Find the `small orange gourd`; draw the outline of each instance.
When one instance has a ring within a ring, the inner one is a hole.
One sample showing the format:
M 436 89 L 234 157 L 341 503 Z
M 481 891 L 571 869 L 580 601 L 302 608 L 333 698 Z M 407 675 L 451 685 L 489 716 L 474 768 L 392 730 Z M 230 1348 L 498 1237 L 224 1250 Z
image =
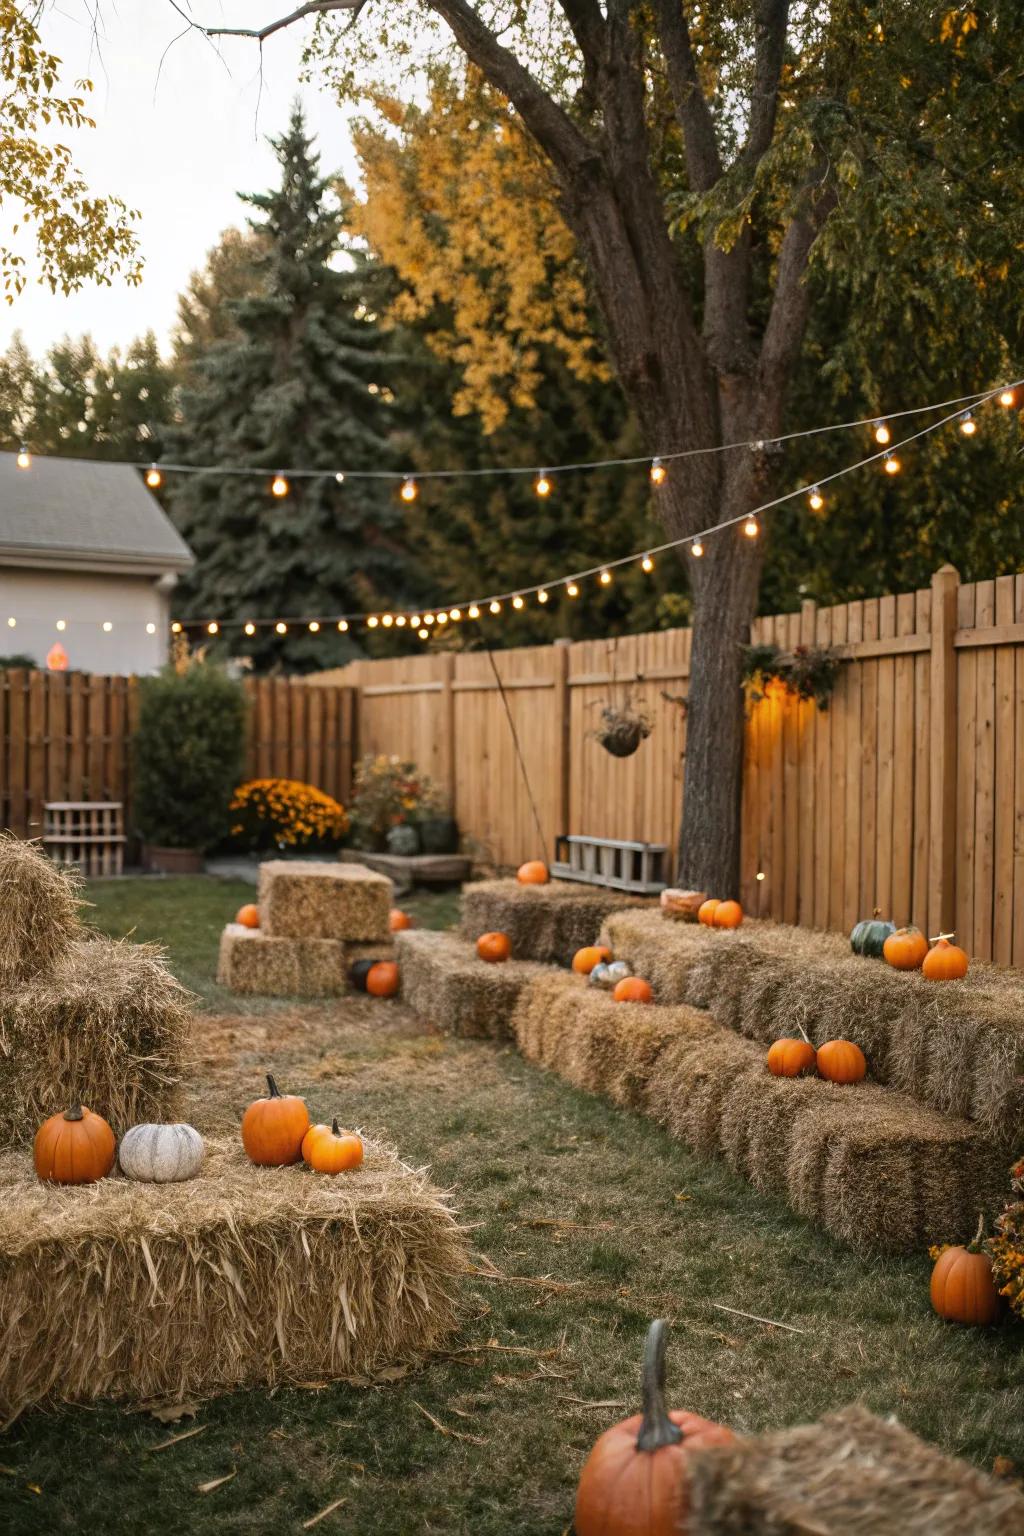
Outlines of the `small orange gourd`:
M 236 923 L 251 929 L 257 929 L 261 926 L 258 906 L 250 903 L 242 906 L 236 916 Z
M 891 967 L 901 970 L 914 970 L 919 969 L 928 951 L 928 943 L 922 932 L 914 927 L 906 927 L 898 929 L 887 937 L 883 945 L 883 957 Z
M 517 882 L 524 884 L 544 884 L 549 882 L 550 874 L 547 866 L 541 860 L 532 860 L 521 865 L 517 872 Z
M 713 917 L 713 927 L 732 929 L 739 927 L 743 920 L 743 911 L 739 902 L 731 899 L 718 902 Z
M 399 991 L 400 975 L 398 964 L 392 961 L 378 961 L 372 965 L 366 974 L 365 989 L 372 996 L 387 998 L 394 996 Z
M 935 1262 L 930 1283 L 930 1296 L 933 1309 L 946 1320 L 968 1325 L 987 1326 L 994 1322 L 999 1313 L 1000 1299 L 993 1278 L 991 1260 L 982 1247 L 984 1220 L 982 1216 L 975 1239 L 967 1246 L 952 1246 L 945 1249 Z
M 589 975 L 596 965 L 610 962 L 612 958 L 611 950 L 604 946 L 592 945 L 583 947 L 576 951 L 572 963 L 572 969 L 578 974 Z
M 302 1156 L 307 1165 L 314 1170 L 333 1175 L 358 1167 L 362 1164 L 364 1152 L 362 1140 L 356 1133 L 340 1130 L 337 1118 L 333 1118 L 332 1125 L 320 1124 L 311 1126 L 304 1136 L 301 1147 Z
M 816 1050 L 807 1039 L 782 1038 L 776 1041 L 770 1047 L 767 1054 L 767 1064 L 770 1072 L 777 1077 L 794 1077 L 813 1070 L 816 1064 Z
M 866 1076 L 867 1066 L 866 1059 L 861 1049 L 853 1042 L 843 1039 L 828 1041 L 818 1048 L 816 1054 L 816 1065 L 820 1076 L 838 1084 L 847 1084 L 861 1081 Z
M 389 916 L 389 927 L 391 932 L 407 931 L 415 926 L 413 918 L 407 913 L 400 909 L 391 909 Z
M 642 978 L 632 976 L 621 979 L 615 986 L 612 995 L 615 1002 L 650 1004 L 653 1000 L 653 993 L 650 984 Z
M 709 898 L 702 903 L 698 910 L 698 919 L 700 923 L 709 926 L 713 926 L 716 912 L 721 903 L 718 899 L 713 898 Z
M 115 1161 L 116 1139 L 106 1119 L 75 1101 L 68 1111 L 51 1116 L 37 1129 L 33 1149 L 34 1163 L 37 1175 L 43 1181 L 65 1184 L 84 1184 L 98 1181 L 109 1173 Z
M 650 1325 L 645 1346 L 642 1377 L 643 1411 L 605 1431 L 596 1441 L 581 1472 L 576 1499 L 574 1521 L 575 1536 L 684 1536 L 689 1527 L 689 1451 L 734 1444 L 736 1437 L 732 1430 L 688 1412 L 667 1411 L 664 1400 L 666 1323 L 658 1319 Z
M 281 1094 L 272 1075 L 267 1074 L 268 1096 L 254 1101 L 246 1109 L 241 1126 L 241 1135 L 245 1151 L 253 1163 L 263 1166 L 286 1166 L 299 1162 L 303 1139 L 310 1125 L 307 1107 L 301 1097 Z
M 490 963 L 501 963 L 506 961 L 510 958 L 511 946 L 508 936 L 501 932 L 488 932 L 479 937 L 476 944 L 477 953 L 479 958 Z
M 949 942 L 953 935 L 939 935 L 924 957 L 921 968 L 922 976 L 933 981 L 960 980 L 966 975 L 969 965 L 969 958 L 963 949 Z

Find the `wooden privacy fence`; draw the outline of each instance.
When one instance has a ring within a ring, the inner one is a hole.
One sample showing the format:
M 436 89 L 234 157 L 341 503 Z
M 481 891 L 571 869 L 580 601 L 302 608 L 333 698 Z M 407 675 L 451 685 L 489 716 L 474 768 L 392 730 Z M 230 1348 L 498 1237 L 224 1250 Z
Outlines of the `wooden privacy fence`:
M 751 638 L 789 649 L 800 643 L 833 646 L 844 660 L 836 690 L 825 713 L 774 688 L 749 711 L 744 779 L 741 899 L 751 913 L 812 926 L 845 929 L 876 906 L 899 922 L 913 921 L 931 934 L 952 929 L 974 955 L 1024 966 L 1024 575 L 963 585 L 947 567 L 924 590 L 757 620 Z M 359 663 L 321 676 L 327 684 L 349 683 L 358 689 L 359 750 L 412 758 L 449 788 L 460 825 L 502 864 L 550 851 L 557 832 L 676 843 L 680 812 L 691 633 L 678 630 L 623 638 L 502 651 L 494 655 L 536 798 L 544 840 L 539 839 L 490 659 L 477 652 Z M 621 704 L 628 689 L 650 712 L 655 730 L 632 759 L 614 760 L 592 737 L 603 701 Z
M 24 837 L 43 834 L 43 804 L 48 801 L 123 801 L 126 830 L 133 831 L 130 742 L 138 719 L 138 686 L 135 678 L 10 669 L 0 672 L 0 825 Z M 324 687 L 286 679 L 247 679 L 244 685 L 249 699 L 245 777 L 291 777 L 313 784 L 346 803 L 350 797 L 354 732 L 354 696 L 346 686 Z

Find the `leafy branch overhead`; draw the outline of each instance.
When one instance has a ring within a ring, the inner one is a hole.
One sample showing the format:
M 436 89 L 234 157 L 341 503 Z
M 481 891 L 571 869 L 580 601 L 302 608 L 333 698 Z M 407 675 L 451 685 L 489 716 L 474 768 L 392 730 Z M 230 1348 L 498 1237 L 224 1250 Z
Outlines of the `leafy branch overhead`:
M 12 0 L 0 0 L 0 76 L 5 84 L 0 97 L 0 208 L 13 243 L 0 243 L 0 274 L 6 303 L 11 304 L 28 282 L 31 258 L 18 245 L 19 231 L 33 247 L 40 281 L 67 295 L 91 280 L 107 287 L 118 274 L 131 285 L 141 281 L 141 265 L 133 222 L 140 216 L 119 198 L 93 196 L 67 145 L 50 141 L 51 132 L 95 127 L 94 121 L 85 113 L 85 94 L 65 95 L 59 92 L 60 60 L 45 50 L 35 25 Z M 79 81 L 77 92 L 91 91 L 91 82 Z

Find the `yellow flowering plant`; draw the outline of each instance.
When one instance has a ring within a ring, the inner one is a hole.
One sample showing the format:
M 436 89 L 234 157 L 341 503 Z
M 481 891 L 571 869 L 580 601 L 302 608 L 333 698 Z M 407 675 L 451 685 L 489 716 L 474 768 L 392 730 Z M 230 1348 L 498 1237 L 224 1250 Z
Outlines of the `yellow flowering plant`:
M 252 780 L 237 786 L 230 805 L 232 841 L 250 851 L 263 851 L 274 848 L 284 851 L 335 847 L 340 843 L 348 828 L 348 815 L 341 804 L 312 785 L 288 779 L 273 778 Z
M 1019 1198 L 1009 1203 L 997 1220 L 995 1233 L 985 1244 L 993 1266 L 993 1277 L 997 1288 L 1016 1316 L 1024 1318 L 1024 1199 Z M 1010 1169 L 1012 1187 L 1019 1197 L 1024 1195 L 1024 1157 Z

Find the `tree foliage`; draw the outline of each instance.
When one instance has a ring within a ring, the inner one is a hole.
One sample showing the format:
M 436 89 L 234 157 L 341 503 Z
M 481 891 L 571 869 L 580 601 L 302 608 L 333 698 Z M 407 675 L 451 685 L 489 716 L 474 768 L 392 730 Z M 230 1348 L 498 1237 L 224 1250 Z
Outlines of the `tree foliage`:
M 78 290 L 88 280 L 109 286 L 116 275 L 133 284 L 142 279 L 137 240 L 132 224 L 140 215 L 116 196 L 93 196 L 67 145 L 52 140 L 52 132 L 70 132 L 96 126 L 84 109 L 90 81 L 77 81 L 74 95 L 63 95 L 59 86 L 60 60 L 46 50 L 32 18 L 12 0 L 0 0 L 0 78 L 4 83 L 0 99 L 0 207 L 11 232 L 0 246 L 0 267 L 5 301 L 11 305 L 30 277 L 29 258 L 16 247 L 18 231 L 24 225 L 34 250 L 39 281 L 65 294 Z

